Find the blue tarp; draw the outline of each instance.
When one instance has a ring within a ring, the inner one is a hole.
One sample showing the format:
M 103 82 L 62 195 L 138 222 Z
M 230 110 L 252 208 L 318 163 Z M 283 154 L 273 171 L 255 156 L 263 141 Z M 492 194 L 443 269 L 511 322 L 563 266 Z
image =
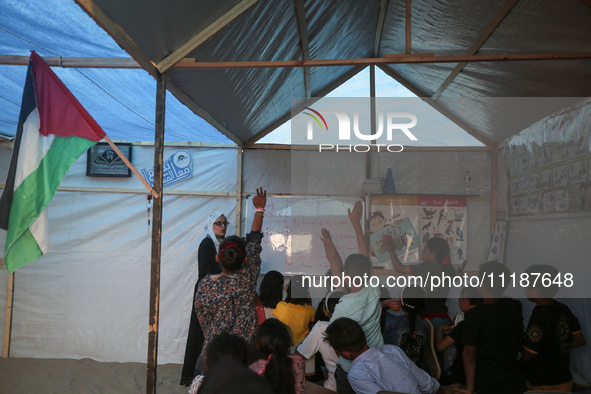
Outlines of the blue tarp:
M 84 57 L 103 58 L 130 58 L 127 53 L 73 1 L 59 0 L 39 1 L 0 0 L 0 54 L 26 56 L 33 50 L 42 56 Z M 55 72 L 112 139 L 132 141 L 154 141 L 156 80 L 142 69 L 80 69 L 52 67 Z M 165 129 L 165 142 L 193 141 L 223 143 L 233 142 L 168 93 L 166 100 Z M 0 70 L 0 134 L 15 135 L 26 71 L 26 66 L 1 65 Z

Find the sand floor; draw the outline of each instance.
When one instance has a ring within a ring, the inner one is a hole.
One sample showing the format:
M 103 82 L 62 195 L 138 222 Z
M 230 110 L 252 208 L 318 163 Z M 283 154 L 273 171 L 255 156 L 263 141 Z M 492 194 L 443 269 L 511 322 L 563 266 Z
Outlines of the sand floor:
M 146 393 L 147 365 L 142 363 L 105 363 L 87 359 L 76 360 L 72 359 L 46 359 L 9 358 L 0 360 L 0 394 L 23 393 L 41 393 L 45 394 L 56 393 L 64 394 L 71 393 Z M 188 393 L 188 388 L 179 385 L 182 365 L 178 364 L 168 364 L 157 366 L 157 394 L 184 394 Z

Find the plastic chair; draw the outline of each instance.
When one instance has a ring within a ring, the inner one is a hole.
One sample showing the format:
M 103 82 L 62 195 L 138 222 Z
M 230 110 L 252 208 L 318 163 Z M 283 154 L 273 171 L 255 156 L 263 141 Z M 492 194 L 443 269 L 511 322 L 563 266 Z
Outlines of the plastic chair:
M 424 323 L 426 327 L 427 331 L 426 336 L 426 341 L 423 350 L 423 360 L 431 376 L 438 380 L 441 375 L 441 370 L 435 351 L 435 335 L 432 323 L 428 319 L 424 319 Z

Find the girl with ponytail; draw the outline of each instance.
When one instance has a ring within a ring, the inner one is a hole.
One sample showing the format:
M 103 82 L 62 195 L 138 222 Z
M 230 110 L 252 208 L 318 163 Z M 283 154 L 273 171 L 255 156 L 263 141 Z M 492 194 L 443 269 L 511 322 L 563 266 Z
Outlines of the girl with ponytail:
M 257 322 L 255 303 L 256 286 L 261 264 L 261 232 L 266 201 L 266 193 L 261 187 L 252 201 L 255 208 L 255 212 L 251 230 L 245 240 L 237 236 L 226 237 L 220 244 L 215 257 L 221 268 L 221 273 L 207 275 L 200 281 L 194 304 L 194 311 L 203 330 L 204 340 L 201 356 L 197 363 L 197 370 L 202 370 L 204 365 L 203 358 L 209 343 L 216 336 L 222 333 L 236 334 L 252 344 L 256 332 Z
M 279 394 L 303 394 L 305 385 L 304 365 L 304 361 L 301 356 L 289 355 L 289 350 L 291 346 L 291 337 L 288 328 L 277 319 L 266 319 L 259 328 L 256 337 L 256 346 L 258 350 L 263 358 L 250 365 L 250 369 L 262 376 L 271 384 L 274 393 Z

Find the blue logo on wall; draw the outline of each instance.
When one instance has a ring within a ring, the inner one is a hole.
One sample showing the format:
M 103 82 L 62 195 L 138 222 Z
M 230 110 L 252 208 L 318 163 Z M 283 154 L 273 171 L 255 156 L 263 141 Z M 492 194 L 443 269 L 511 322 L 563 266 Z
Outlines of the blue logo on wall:
M 190 155 L 187 151 L 178 151 L 163 162 L 163 187 L 165 187 L 192 177 L 192 159 Z M 152 187 L 154 183 L 154 168 L 150 169 L 142 169 L 142 175 Z

